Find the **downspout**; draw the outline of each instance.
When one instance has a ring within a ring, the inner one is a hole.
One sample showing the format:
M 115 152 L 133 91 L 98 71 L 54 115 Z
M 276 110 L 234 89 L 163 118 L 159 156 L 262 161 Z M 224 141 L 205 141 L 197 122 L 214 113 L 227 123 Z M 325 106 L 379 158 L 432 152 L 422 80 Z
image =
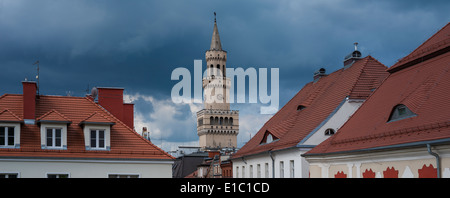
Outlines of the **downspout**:
M 275 169 L 274 164 L 275 166 L 275 162 L 271 149 L 269 152 L 269 155 L 272 160 L 272 178 L 275 178 Z
M 431 145 L 429 144 L 427 144 L 428 153 L 431 155 L 432 155 L 436 158 L 437 170 L 437 178 L 441 178 L 441 174 L 440 171 L 441 173 L 440 160 L 440 156 L 438 154 L 431 151 Z

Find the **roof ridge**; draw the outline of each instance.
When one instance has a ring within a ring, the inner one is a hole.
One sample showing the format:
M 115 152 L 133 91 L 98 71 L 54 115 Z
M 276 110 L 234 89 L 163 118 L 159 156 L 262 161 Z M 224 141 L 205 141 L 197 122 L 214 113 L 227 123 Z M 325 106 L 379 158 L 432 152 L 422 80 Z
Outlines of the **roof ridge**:
M 108 115 L 110 116 L 120 124 L 134 134 L 139 138 L 143 140 L 148 144 L 161 152 L 167 156 L 172 159 L 174 159 L 175 158 L 157 146 L 155 145 L 150 141 L 146 139 L 140 135 L 133 129 L 132 129 L 124 123 L 119 119 L 113 115 L 108 111 L 98 104 L 96 103 L 92 100 L 87 97 L 81 97 L 83 98 L 90 102 L 98 108 L 100 109 Z
M 352 94 L 355 90 L 355 88 L 358 84 L 364 77 L 363 75 L 367 68 L 368 70 L 370 64 L 369 63 L 374 60 L 375 64 L 378 64 L 384 67 L 386 72 L 386 68 L 387 69 L 389 68 L 383 64 L 373 57 L 369 55 L 362 59 L 360 60 L 364 60 L 365 58 L 365 63 L 364 61 L 363 65 L 360 70 L 356 80 L 355 81 L 351 89 L 350 90 L 348 95 L 351 96 Z M 366 100 L 373 92 L 366 97 L 365 96 Z M 373 81 L 369 82 L 373 85 L 374 83 Z M 385 77 L 382 81 L 384 81 Z
M 358 72 L 357 78 L 354 82 L 352 86 L 349 91 L 348 96 L 352 94 L 350 93 L 352 93 L 354 89 L 361 77 L 361 75 L 363 72 L 364 68 L 368 65 L 368 61 L 370 57 L 368 56 L 367 56 L 364 58 L 360 60 L 364 60 L 364 62 L 361 68 L 359 70 L 359 74 Z

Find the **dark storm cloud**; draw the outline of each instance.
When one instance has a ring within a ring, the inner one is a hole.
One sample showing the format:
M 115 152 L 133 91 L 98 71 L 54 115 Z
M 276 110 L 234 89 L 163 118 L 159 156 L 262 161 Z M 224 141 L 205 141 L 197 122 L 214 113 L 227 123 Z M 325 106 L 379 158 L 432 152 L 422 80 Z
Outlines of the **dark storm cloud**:
M 198 0 L 183 1 L 113 0 L 38 0 L 0 0 L 0 95 L 7 93 L 21 93 L 21 81 L 25 79 L 34 80 L 37 68 L 31 64 L 40 59 L 41 94 L 65 95 L 70 90 L 72 95 L 83 96 L 90 86 L 111 86 L 124 87 L 126 94 L 140 94 L 156 98 L 148 107 L 141 107 L 150 104 L 137 101 L 136 106 L 140 121 L 162 129 L 169 127 L 173 134 L 181 128 L 151 116 L 156 113 L 154 103 L 170 108 L 169 96 L 173 85 L 178 82 L 170 80 L 171 72 L 178 67 L 186 67 L 193 73 L 193 59 L 202 59 L 205 66 L 204 53 L 209 47 L 213 28 L 213 12 L 217 12 L 217 20 L 223 48 L 228 52 L 227 67 L 234 68 L 260 67 L 267 68 L 275 67 L 280 69 L 280 108 L 308 82 L 312 80 L 313 71 L 323 67 L 332 72 L 342 67 L 343 58 L 353 50 L 353 42 L 359 42 L 363 56 L 371 55 L 389 67 L 413 50 L 438 30 L 450 21 L 450 1 L 401 0 L 397 1 L 317 0 L 311 1 L 281 0 L 277 1 L 259 0 L 202 1 Z M 194 125 L 184 106 L 177 106 L 173 114 L 166 115 L 174 120 L 183 120 L 184 129 Z M 195 126 L 188 132 L 190 141 L 196 136 Z M 259 112 L 242 112 L 242 117 Z

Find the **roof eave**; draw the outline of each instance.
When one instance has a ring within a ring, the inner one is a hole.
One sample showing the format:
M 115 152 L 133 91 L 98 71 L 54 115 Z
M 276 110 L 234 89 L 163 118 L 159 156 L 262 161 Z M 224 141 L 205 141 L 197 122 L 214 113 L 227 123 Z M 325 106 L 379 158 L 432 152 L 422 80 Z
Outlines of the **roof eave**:
M 342 151 L 323 153 L 307 153 L 300 155 L 303 157 L 310 157 L 327 156 L 345 154 L 365 153 L 370 152 L 381 151 L 385 151 L 395 149 L 402 149 L 418 147 L 425 146 L 425 148 L 427 144 L 438 145 L 443 144 L 450 143 L 450 138 L 445 138 L 443 139 L 431 140 L 415 142 L 404 143 L 402 144 L 398 144 L 383 146 L 368 148 L 352 150 Z

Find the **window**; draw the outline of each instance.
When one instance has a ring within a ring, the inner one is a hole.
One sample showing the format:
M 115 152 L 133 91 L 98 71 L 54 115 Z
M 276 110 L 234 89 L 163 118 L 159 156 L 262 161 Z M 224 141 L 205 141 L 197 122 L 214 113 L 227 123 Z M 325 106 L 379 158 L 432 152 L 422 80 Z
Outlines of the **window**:
M 0 178 L 18 178 L 18 173 L 0 173 Z
M 257 178 L 261 178 L 261 165 L 259 164 L 257 164 Z
M 46 144 L 47 148 L 62 148 L 62 137 L 61 128 L 47 128 L 46 131 Z
M 267 163 L 265 163 L 265 178 L 269 178 L 269 164 Z
M 266 143 L 271 143 L 273 140 L 273 138 L 271 134 L 268 134 L 266 139 Z
M 10 146 L 14 146 L 14 138 L 15 140 L 14 133 L 14 127 L 2 127 L 4 126 L 0 127 L 0 146 L 4 146 L 8 147 Z
M 388 122 L 390 121 L 394 121 L 401 120 L 407 118 L 416 116 L 408 107 L 402 104 L 399 104 L 394 107 L 389 118 Z
M 103 130 L 91 130 L 90 137 L 90 144 L 91 148 L 98 149 L 105 149 L 105 131 Z
M 335 134 L 335 133 L 334 129 L 328 128 L 330 129 L 326 129 L 325 134 L 326 136 L 330 136 Z
M 279 170 L 280 168 L 280 178 L 284 178 L 284 162 L 282 161 L 280 161 L 279 166 L 280 164 Z
M 236 166 L 236 171 L 235 175 L 236 173 L 236 178 L 239 178 L 239 168 L 240 167 Z
M 139 178 L 139 175 L 137 174 L 110 174 L 109 173 L 108 178 Z
M 253 165 L 250 165 L 249 168 L 249 175 L 250 173 L 249 177 L 252 178 L 253 178 Z
M 290 160 L 290 178 L 294 178 L 295 176 L 294 160 Z
M 280 139 L 270 133 L 271 132 L 267 131 L 266 132 L 260 144 L 268 144 L 275 141 L 276 141 Z
M 297 108 L 297 112 L 298 111 L 302 110 L 306 108 L 307 107 L 303 105 L 299 105 Z
M 57 174 L 52 173 L 48 173 L 47 176 L 47 178 L 69 178 L 69 174 L 68 174 L 62 173 L 64 174 L 56 173 Z

